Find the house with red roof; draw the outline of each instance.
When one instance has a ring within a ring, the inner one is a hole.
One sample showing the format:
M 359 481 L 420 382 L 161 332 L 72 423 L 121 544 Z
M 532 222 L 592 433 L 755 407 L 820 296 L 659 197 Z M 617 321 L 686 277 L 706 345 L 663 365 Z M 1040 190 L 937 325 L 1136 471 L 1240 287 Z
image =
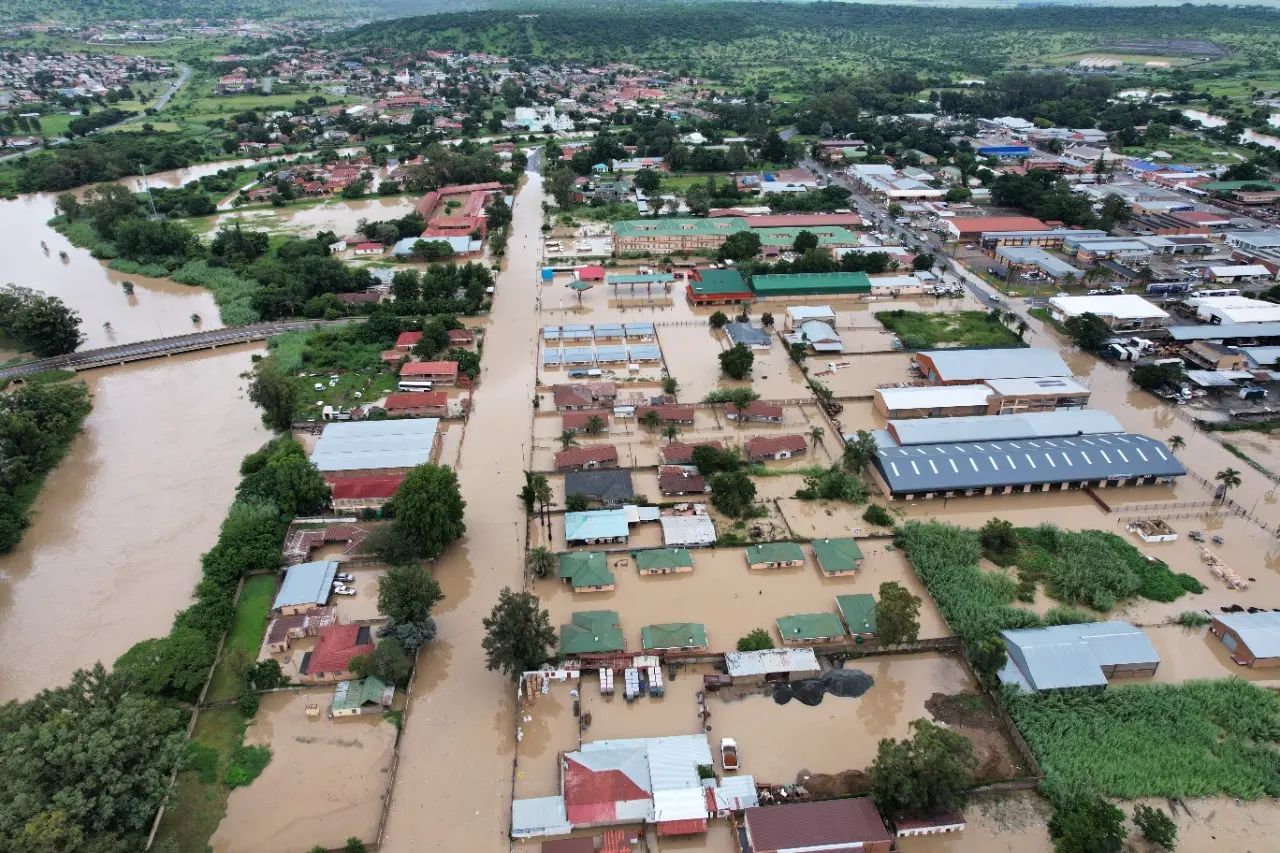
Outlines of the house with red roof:
M 458 363 L 454 361 L 442 361 L 409 362 L 403 365 L 399 374 L 402 379 L 408 378 L 448 385 L 456 384 L 458 377 Z
M 603 282 L 606 276 L 606 272 L 603 266 L 595 265 L 587 265 L 575 269 L 575 276 L 579 281 L 598 282 Z
M 333 510 L 338 511 L 349 511 L 380 508 L 395 495 L 404 478 L 403 474 L 388 475 L 350 476 L 329 478 L 328 482 L 331 488 Z
M 555 466 L 558 471 L 571 471 L 601 468 L 615 468 L 618 464 L 618 456 L 617 449 L 612 445 L 598 444 L 584 447 L 575 447 L 566 449 L 555 454 Z
M 853 798 L 749 808 L 744 811 L 745 853 L 787 853 L 791 851 L 859 851 L 863 853 L 891 853 L 893 842 L 879 813 L 868 797 Z
M 659 448 L 659 456 L 662 464 L 686 465 L 692 462 L 693 452 L 697 447 L 708 447 L 723 451 L 723 446 L 721 442 L 713 440 L 693 443 L 673 442 L 665 444 Z
M 389 394 L 381 406 L 391 417 L 445 417 L 448 413 L 448 395 L 446 391 L 412 392 L 394 392 Z
M 600 420 L 603 429 L 607 430 L 610 417 L 610 411 L 606 409 L 593 410 L 567 411 L 562 414 L 562 429 L 578 433 L 587 431 L 590 422 L 594 417 Z
M 475 334 L 470 330 L 463 327 L 458 329 L 451 329 L 447 331 L 448 339 L 448 343 L 450 347 L 468 348 L 474 345 L 475 341 Z
M 650 406 L 637 406 L 636 411 L 637 419 L 642 419 L 651 411 L 656 412 L 662 423 L 667 424 L 672 423 L 690 425 L 694 424 L 696 409 L 691 405 L 663 404 Z
M 332 625 L 320 629 L 315 647 L 304 654 L 299 669 L 301 682 L 308 684 L 329 683 L 353 679 L 358 676 L 351 669 L 351 660 L 357 656 L 372 653 L 375 647 L 370 626 L 352 625 Z
M 406 331 L 399 334 L 396 341 L 395 348 L 402 351 L 409 351 L 421 341 L 423 334 L 421 331 Z
M 749 422 L 766 422 L 781 423 L 784 413 L 782 405 L 756 400 L 749 403 L 745 408 L 740 410 L 736 405 L 726 404 L 726 419 L 731 420 Z
M 784 436 L 761 436 L 748 439 L 743 446 L 748 462 L 760 462 L 770 460 L 781 460 L 803 455 L 807 452 L 808 446 L 806 438 L 801 435 L 788 435 Z

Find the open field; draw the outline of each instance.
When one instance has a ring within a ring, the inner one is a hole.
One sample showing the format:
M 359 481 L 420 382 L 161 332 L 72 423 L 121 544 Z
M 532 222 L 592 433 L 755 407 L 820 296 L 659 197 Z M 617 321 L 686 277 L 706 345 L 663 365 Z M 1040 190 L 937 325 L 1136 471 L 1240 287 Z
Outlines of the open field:
M 898 336 L 905 348 L 912 349 L 923 349 L 939 347 L 989 347 L 1012 346 L 1020 343 L 1018 335 L 1001 321 L 984 312 L 970 311 L 939 313 L 927 313 L 900 311 L 883 311 L 874 315 L 884 326 Z

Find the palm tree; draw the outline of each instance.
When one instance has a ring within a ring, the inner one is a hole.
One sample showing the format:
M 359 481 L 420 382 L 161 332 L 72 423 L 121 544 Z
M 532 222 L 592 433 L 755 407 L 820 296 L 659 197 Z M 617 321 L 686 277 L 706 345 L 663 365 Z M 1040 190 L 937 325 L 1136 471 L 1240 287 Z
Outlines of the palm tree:
M 576 446 L 577 444 L 576 435 L 574 431 L 569 429 L 563 429 L 559 437 L 560 442 L 563 450 L 566 450 L 572 446 Z
M 662 417 L 656 409 L 649 408 L 639 418 L 640 425 L 646 428 L 652 429 L 661 426 L 662 422 Z
M 550 536 L 549 506 L 553 496 L 551 487 L 545 475 L 539 474 L 533 476 L 533 489 L 535 498 L 538 503 L 541 516 L 547 529 L 548 536 Z
M 673 443 L 679 436 L 681 432 L 679 425 L 673 422 L 666 424 L 661 434 L 666 438 L 669 443 Z
M 594 435 L 599 434 L 604 431 L 606 425 L 604 419 L 598 415 L 591 415 L 586 421 L 584 426 L 586 433 Z
M 812 446 L 817 446 L 821 441 L 825 433 L 825 429 L 820 426 L 814 426 L 809 431 L 808 435 Z
M 1028 322 L 1024 319 L 1019 318 L 1016 330 L 1020 341 L 1024 339 L 1025 335 L 1030 327 Z
M 1226 492 L 1232 488 L 1238 487 L 1242 482 L 1240 472 L 1233 468 L 1229 467 L 1215 474 L 1215 479 L 1221 484 L 1223 497 L 1225 498 Z
M 528 563 L 531 573 L 538 578 L 545 578 L 556 568 L 556 558 L 547 548 L 539 546 L 531 549 L 528 555 Z
M 1174 435 L 1170 436 L 1167 442 L 1171 449 L 1176 452 L 1184 448 L 1186 444 L 1185 440 L 1179 435 Z

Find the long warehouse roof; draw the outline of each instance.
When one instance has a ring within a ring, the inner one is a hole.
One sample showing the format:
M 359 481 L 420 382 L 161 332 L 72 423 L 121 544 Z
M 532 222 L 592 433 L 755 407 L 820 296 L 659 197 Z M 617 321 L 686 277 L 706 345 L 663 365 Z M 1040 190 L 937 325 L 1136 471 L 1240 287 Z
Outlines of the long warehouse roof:
M 881 448 L 877 452 L 874 463 L 893 494 L 917 493 L 1150 476 L 1165 477 L 1184 475 L 1186 471 L 1164 444 L 1147 436 L 1123 433 L 1080 437 L 1005 441 L 952 443 Z
M 408 468 L 431 461 L 439 420 L 434 418 L 422 418 L 332 423 L 327 423 L 310 459 L 320 471 Z
M 1173 326 L 1168 329 L 1170 336 L 1175 340 L 1215 340 L 1252 339 L 1280 337 L 1280 322 L 1260 322 L 1256 323 L 1226 323 L 1215 325 L 1199 325 Z
M 990 441 L 1063 437 L 1124 432 L 1124 428 L 1112 414 L 1100 410 L 1064 410 L 1021 414 L 939 418 L 895 419 L 888 423 L 900 446 L 957 442 Z
M 923 351 L 918 354 L 931 360 L 942 381 L 978 381 L 990 379 L 1042 377 L 1070 377 L 1073 373 L 1056 351 L 1044 348 L 985 348 L 968 350 L 939 350 Z

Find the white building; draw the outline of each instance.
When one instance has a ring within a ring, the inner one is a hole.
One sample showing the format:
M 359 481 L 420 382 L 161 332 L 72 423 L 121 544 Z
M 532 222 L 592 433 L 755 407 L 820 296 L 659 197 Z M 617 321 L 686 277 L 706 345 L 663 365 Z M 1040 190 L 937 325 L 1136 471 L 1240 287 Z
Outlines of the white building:
M 1049 301 L 1050 315 L 1060 323 L 1087 313 L 1097 316 L 1114 330 L 1127 330 L 1157 328 L 1166 324 L 1169 314 L 1137 294 L 1108 294 L 1106 295 L 1052 297 Z

